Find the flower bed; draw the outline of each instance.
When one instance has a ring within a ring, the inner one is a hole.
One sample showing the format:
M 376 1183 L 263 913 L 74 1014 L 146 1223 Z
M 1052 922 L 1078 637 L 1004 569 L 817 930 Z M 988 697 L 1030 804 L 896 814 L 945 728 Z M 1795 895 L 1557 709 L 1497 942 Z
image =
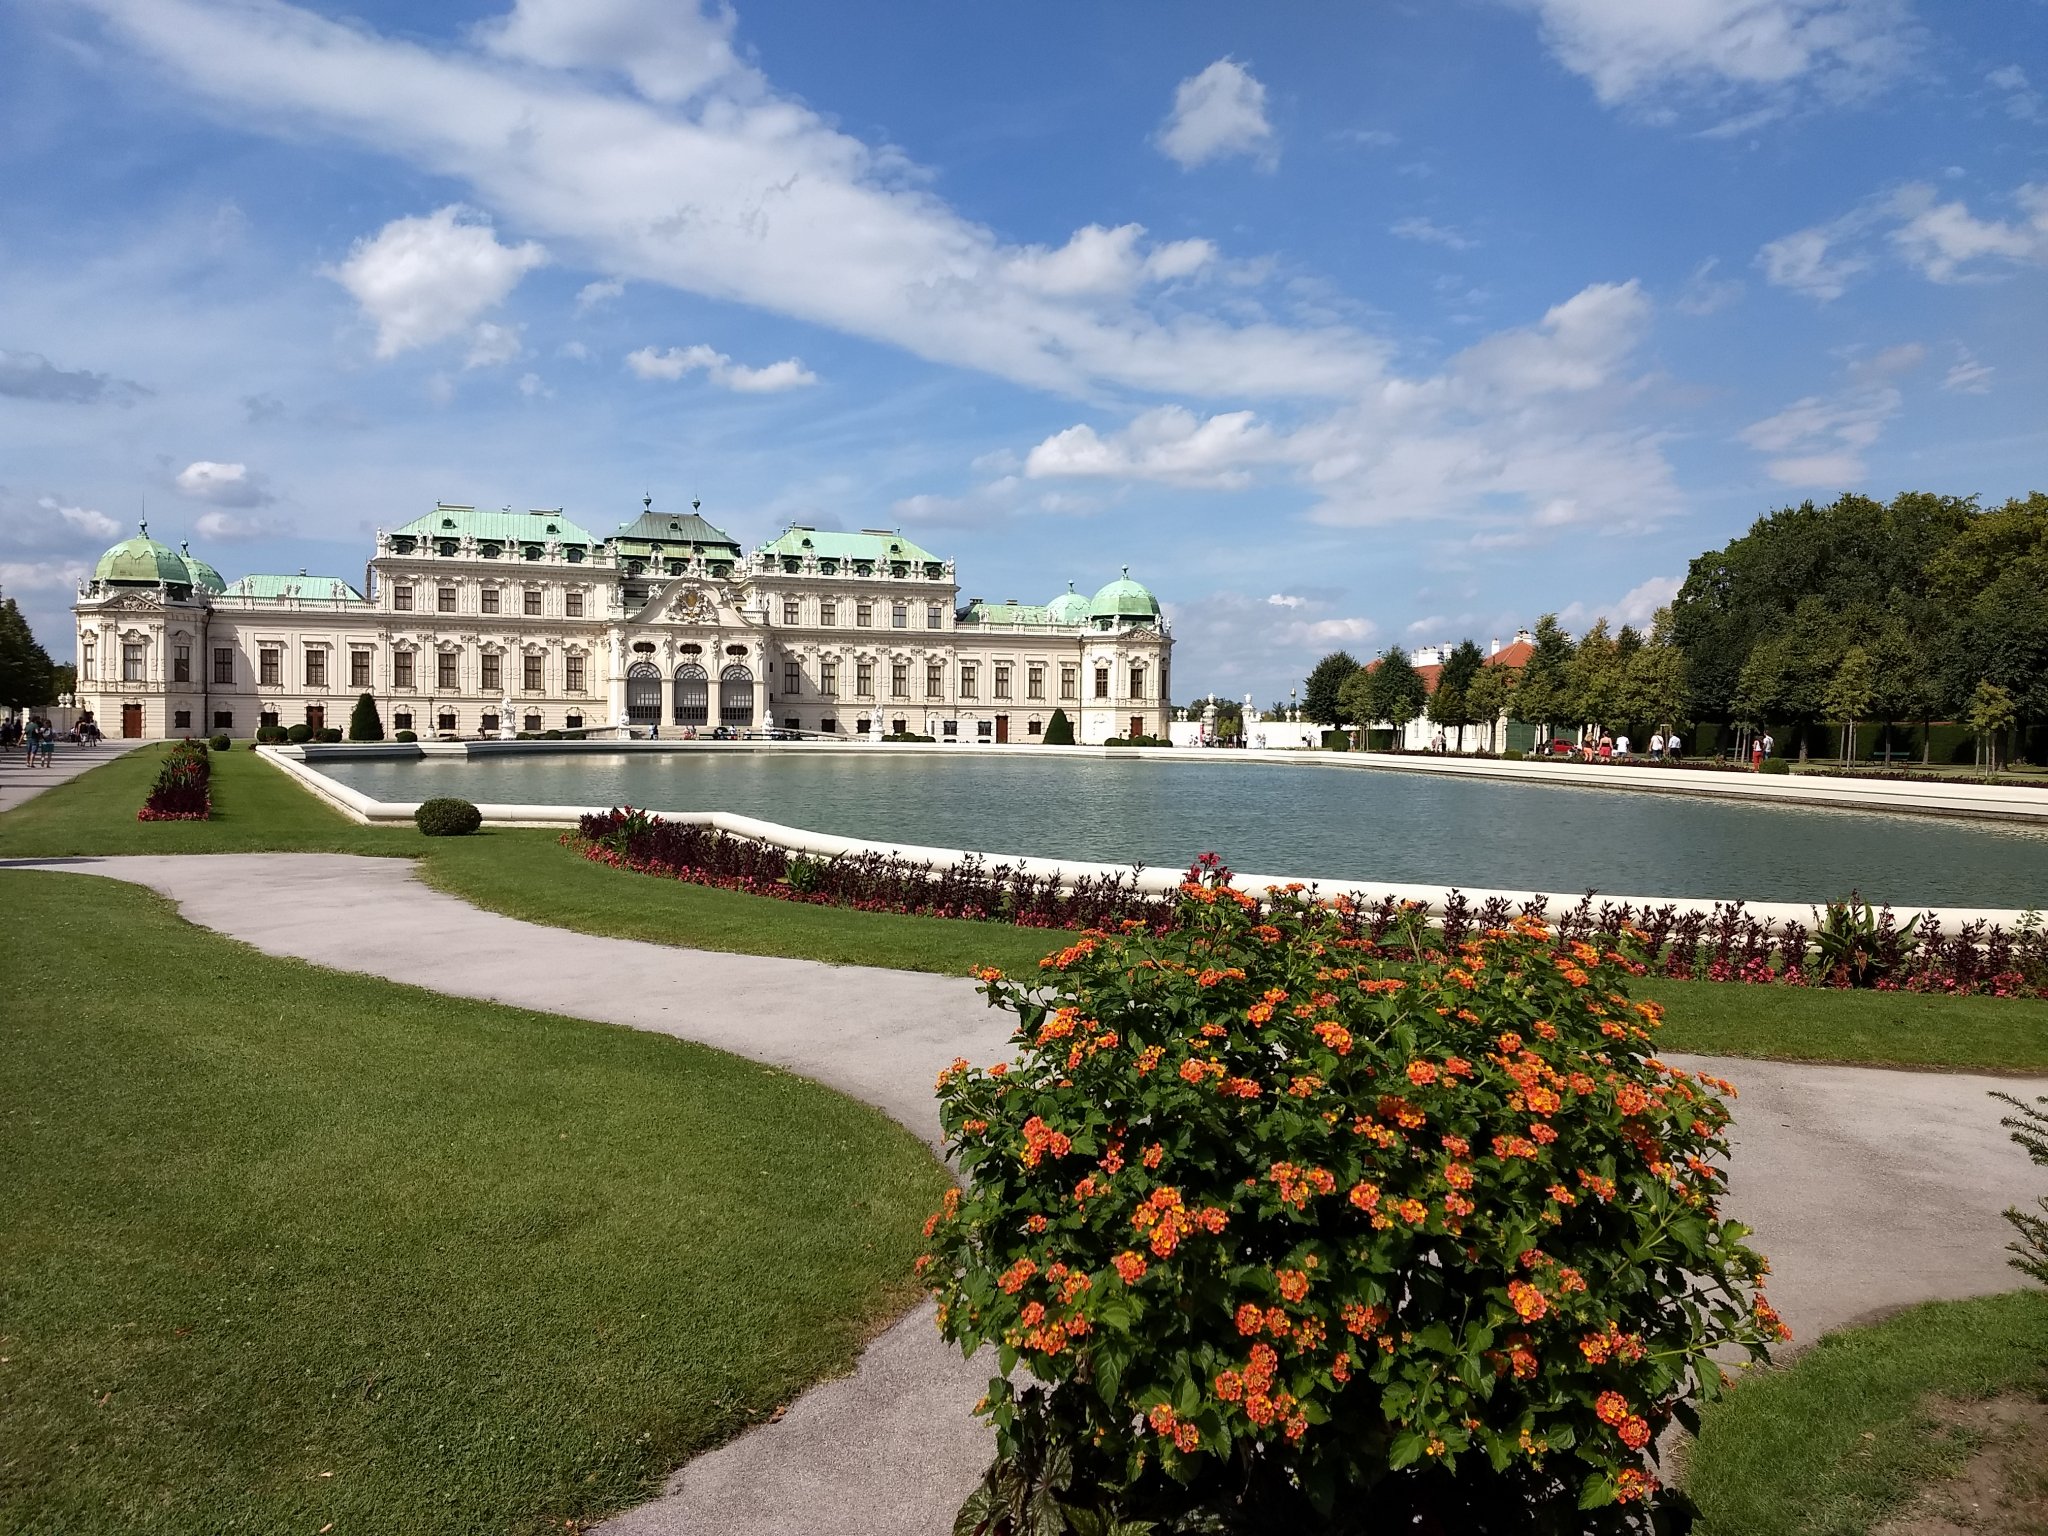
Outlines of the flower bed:
M 210 783 L 211 761 L 205 744 L 186 738 L 174 744 L 166 755 L 155 782 L 137 816 L 139 821 L 202 821 L 210 819 Z
M 1887 906 L 1873 909 L 1855 898 L 1827 905 L 1814 925 L 1759 918 L 1739 903 L 1716 904 L 1710 912 L 1682 911 L 1675 905 L 1605 903 L 1590 894 L 1554 920 L 1561 940 L 1609 943 L 1631 925 L 1643 933 L 1643 973 L 1678 979 L 1967 995 L 2048 997 L 2048 928 L 2032 916 L 2015 927 L 1977 922 L 1944 936 L 1928 914 L 1902 920 Z M 1076 930 L 1135 922 L 1160 933 L 1175 923 L 1175 899 L 1141 892 L 1133 878 L 1082 879 L 1063 889 L 1056 880 L 971 856 L 944 868 L 876 854 L 816 858 L 695 824 L 672 823 L 630 807 L 589 815 L 563 841 L 593 860 L 631 871 L 799 902 Z M 1497 897 L 1475 905 L 1454 889 L 1428 930 L 1429 941 L 1451 951 L 1477 931 L 1503 927 L 1517 915 L 1550 922 L 1550 898 L 1537 895 L 1518 905 Z M 1374 903 L 1339 897 L 1333 905 L 1349 936 L 1380 943 L 1394 931 L 1421 931 L 1421 907 L 1389 895 Z
M 968 1352 L 992 1345 L 1000 1369 L 979 1409 L 998 1430 L 999 1458 L 955 1529 L 979 1533 L 1101 1531 L 1133 1519 L 1154 1530 L 1570 1532 L 1647 1528 L 1654 1435 L 1723 1383 L 1709 1352 L 1726 1347 L 1759 1358 L 1786 1332 L 1757 1287 L 1767 1265 L 1719 1215 L 1729 1085 L 1669 1068 L 1650 1053 L 1659 1010 L 1625 995 L 1645 939 L 1626 926 L 1610 944 L 1569 939 L 1526 916 L 1467 935 L 1446 952 L 1425 949 L 1411 922 L 1391 948 L 1359 935 L 1349 916 L 1296 886 L 1261 901 L 1223 887 L 1220 866 L 1182 886 L 1175 928 L 1094 931 L 1046 961 L 1038 986 L 981 973 L 991 1003 L 1017 1015 L 1016 1059 L 981 1069 L 959 1061 L 938 1080 L 943 1125 L 966 1182 L 929 1222 L 925 1273 L 944 1334 Z

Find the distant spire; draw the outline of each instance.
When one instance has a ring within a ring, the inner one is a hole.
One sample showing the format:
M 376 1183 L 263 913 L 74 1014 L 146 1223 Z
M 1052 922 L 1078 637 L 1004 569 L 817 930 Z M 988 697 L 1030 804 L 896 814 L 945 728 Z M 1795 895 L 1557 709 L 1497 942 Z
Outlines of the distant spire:
M 700 510 L 702 504 L 700 498 L 693 497 L 692 502 L 693 512 Z
M 1129 573 L 1129 567 L 1127 564 L 1122 567 L 1122 574 L 1125 579 L 1128 579 Z
M 147 537 L 148 529 L 146 517 L 139 520 L 139 527 L 140 533 L 143 537 Z
M 643 510 L 651 511 L 651 490 L 643 493 Z

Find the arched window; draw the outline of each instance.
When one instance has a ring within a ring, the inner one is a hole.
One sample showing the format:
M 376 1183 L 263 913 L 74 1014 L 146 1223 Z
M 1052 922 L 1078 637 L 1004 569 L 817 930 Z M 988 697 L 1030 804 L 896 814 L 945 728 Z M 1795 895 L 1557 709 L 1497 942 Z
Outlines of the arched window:
M 708 724 L 709 698 L 709 677 L 703 667 L 694 662 L 684 662 L 675 672 L 673 690 L 675 723 L 684 726 L 702 726 Z
M 753 675 L 748 667 L 742 664 L 734 663 L 725 667 L 721 673 L 720 694 L 720 724 L 728 726 L 744 727 L 752 724 L 754 715 Z
M 660 724 L 662 693 L 659 670 L 650 663 L 641 662 L 629 668 L 626 680 L 626 697 L 628 721 L 632 724 Z

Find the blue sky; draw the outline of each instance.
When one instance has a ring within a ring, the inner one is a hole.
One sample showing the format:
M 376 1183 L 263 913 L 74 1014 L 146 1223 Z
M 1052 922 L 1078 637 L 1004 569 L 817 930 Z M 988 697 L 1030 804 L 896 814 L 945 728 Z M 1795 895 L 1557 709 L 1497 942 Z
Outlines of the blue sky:
M 0 9 L 0 580 L 62 654 L 76 576 L 138 513 L 224 569 L 360 574 L 369 535 L 446 501 L 563 508 L 595 529 L 689 501 L 749 543 L 784 526 L 898 527 L 957 560 L 965 594 L 1036 601 L 1131 570 L 1165 600 L 1180 639 L 1174 691 L 1281 696 L 1322 651 L 1502 636 L 1547 610 L 1644 622 L 1697 554 L 1787 501 L 1921 488 L 2001 499 L 2048 483 L 2048 5 L 2039 0 L 1437 0 L 1348 6 L 821 4 L 692 9 L 692 0 L 499 0 L 457 5 L 189 0 L 26 0 Z

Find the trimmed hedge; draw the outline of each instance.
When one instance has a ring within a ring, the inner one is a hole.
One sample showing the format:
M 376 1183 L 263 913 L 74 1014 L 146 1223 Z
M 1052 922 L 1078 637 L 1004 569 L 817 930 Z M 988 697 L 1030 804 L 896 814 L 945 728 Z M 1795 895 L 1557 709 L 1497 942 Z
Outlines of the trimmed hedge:
M 343 734 L 339 727 L 325 727 L 317 730 L 314 734 L 314 741 L 323 744 L 336 744 L 342 742 Z
M 223 752 L 230 750 L 232 745 L 230 737 L 223 733 L 216 733 L 209 740 L 209 746 L 212 751 Z
M 426 836 L 463 836 L 475 833 L 481 825 L 481 813 L 475 805 L 459 798 L 440 797 L 424 801 L 415 812 L 414 821 L 421 833 Z
M 402 743 L 412 743 L 418 740 L 417 733 L 411 730 L 401 730 L 395 733 L 395 741 Z
M 292 744 L 303 744 L 313 740 L 314 728 L 304 723 L 296 723 L 285 730 L 285 739 Z

